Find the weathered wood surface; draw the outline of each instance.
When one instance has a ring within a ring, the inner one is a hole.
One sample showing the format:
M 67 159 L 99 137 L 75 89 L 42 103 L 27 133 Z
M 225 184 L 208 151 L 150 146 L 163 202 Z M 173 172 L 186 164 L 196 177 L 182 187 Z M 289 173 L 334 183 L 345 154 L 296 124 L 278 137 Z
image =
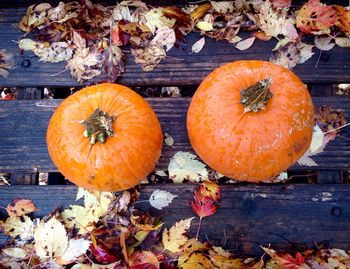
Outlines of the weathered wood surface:
M 251 185 L 231 185 L 222 187 L 222 198 L 218 212 L 214 215 L 203 220 L 203 227 L 201 231 L 201 238 L 240 254 L 261 255 L 259 246 L 271 244 L 273 248 L 288 250 L 301 250 L 305 247 L 315 247 L 314 243 L 320 244 L 326 242 L 332 247 L 336 247 L 346 249 L 350 249 L 350 185 L 305 185 L 297 184 L 295 185 L 263 185 L 259 186 Z M 0 205 L 5 206 L 13 199 L 17 197 L 24 197 L 33 200 L 40 209 L 34 216 L 42 216 L 50 212 L 57 207 L 65 208 L 71 204 L 75 204 L 76 186 L 12 186 L 0 188 Z M 180 186 L 173 184 L 143 186 L 140 200 L 147 200 L 155 189 L 162 189 L 177 195 L 172 204 L 161 211 L 150 208 L 149 203 L 138 203 L 138 207 L 149 210 L 154 213 L 164 213 L 165 226 L 169 227 L 178 220 L 195 216 L 188 204 L 196 186 L 191 184 L 184 184 Z M 193 222 L 190 232 L 191 236 L 195 235 L 198 222 L 198 217 Z M 0 239 L 0 243 L 4 243 L 7 238 L 2 235 Z M 4 219 L 7 215 L 1 210 L 0 218 Z
M 253 46 L 245 51 L 239 51 L 231 44 L 225 41 L 217 42 L 207 37 L 206 44 L 201 52 L 197 54 L 191 54 L 191 46 L 200 38 L 198 33 L 191 33 L 186 39 L 186 44 L 182 44 L 179 48 L 174 48 L 169 51 L 169 57 L 160 64 L 151 72 L 142 72 L 140 65 L 134 63 L 133 58 L 130 53 L 126 53 L 126 71 L 118 81 L 126 85 L 186 85 L 199 84 L 206 75 L 218 66 L 228 62 L 244 59 L 253 59 L 268 60 L 276 43 L 276 39 L 266 42 L 257 40 Z M 77 82 L 70 77 L 69 71 L 62 72 L 65 68 L 65 63 L 59 63 L 55 64 L 39 62 L 32 52 L 21 53 L 16 42 L 23 34 L 17 27 L 18 22 L 25 13 L 26 8 L 2 8 L 0 12 L 0 47 L 15 55 L 16 65 L 10 72 L 9 77 L 5 78 L 0 77 L 0 86 L 26 86 L 30 87 L 45 86 L 79 86 Z M 315 67 L 319 52 L 315 49 L 315 54 L 312 59 L 301 65 L 297 66 L 294 70 L 304 82 L 330 83 L 350 81 L 350 54 L 348 48 L 336 47 L 329 52 L 324 52 L 317 69 Z M 247 37 L 251 35 L 242 33 L 241 37 Z
M 45 172 L 53 172 L 57 170 L 51 161 L 47 151 L 45 138 L 47 126 L 50 118 L 57 105 L 62 101 L 60 100 L 19 100 L 15 101 L 6 101 L 0 102 L 0 128 L 1 132 L 0 143 L 0 172 L 24 172 L 28 173 Z M 169 160 L 177 151 L 192 151 L 187 135 L 186 124 L 186 116 L 187 110 L 190 100 L 189 98 L 149 98 L 148 100 L 158 116 L 162 126 L 163 132 L 169 134 L 173 137 L 175 142 L 173 147 L 164 145 L 162 156 L 160 161 L 156 169 L 166 170 Z M 313 159 L 320 165 L 317 167 L 303 167 L 296 165 L 292 169 L 334 169 L 347 170 L 350 168 L 350 140 L 345 138 L 350 136 L 350 132 L 349 128 L 345 128 L 343 132 L 343 136 L 338 137 L 333 141 L 328 144 L 324 152 L 317 155 Z M 350 119 L 350 97 L 339 96 L 337 97 L 313 97 L 315 105 L 329 106 L 344 111 L 347 118 Z

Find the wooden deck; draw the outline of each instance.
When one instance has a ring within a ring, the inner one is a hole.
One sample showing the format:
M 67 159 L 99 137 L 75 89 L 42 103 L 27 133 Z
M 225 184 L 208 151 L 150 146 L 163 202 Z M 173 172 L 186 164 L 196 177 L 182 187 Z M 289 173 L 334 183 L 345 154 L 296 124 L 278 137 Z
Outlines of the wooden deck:
M 296 180 L 289 184 L 242 184 L 222 185 L 223 197 L 217 214 L 204 220 L 202 238 L 240 254 L 261 255 L 260 245 L 266 245 L 270 243 L 273 248 L 284 250 L 301 250 L 319 244 L 325 243 L 332 247 L 350 249 L 350 186 L 341 175 L 350 170 L 350 128 L 345 128 L 340 136 L 328 144 L 324 152 L 313 157 L 319 166 L 309 167 L 296 165 L 290 168 L 289 173 L 309 172 L 317 174 L 316 184 L 305 184 L 306 180 Z M 41 63 L 29 52 L 21 54 L 15 41 L 23 34 L 17 29 L 17 23 L 24 14 L 29 1 L 17 1 L 18 7 L 9 8 L 8 1 L 3 2 L 4 8 L 0 9 L 0 47 L 16 55 L 16 66 L 6 79 L 0 77 L 0 86 L 10 86 L 19 87 L 19 98 L 28 100 L 0 101 L 0 173 L 6 172 L 10 173 L 13 186 L 0 187 L 0 205 L 5 206 L 13 199 L 19 197 L 32 199 L 41 210 L 34 215 L 43 216 L 57 207 L 65 207 L 75 202 L 76 187 L 71 185 L 58 185 L 38 186 L 36 178 L 39 172 L 58 172 L 48 156 L 45 139 L 47 124 L 54 110 L 61 100 L 40 100 L 43 87 L 66 87 L 81 86 L 70 77 L 69 72 L 58 73 L 64 70 L 64 64 Z M 243 59 L 257 59 L 268 60 L 276 41 L 266 42 L 258 41 L 247 51 L 239 51 L 226 41 L 218 42 L 207 38 L 205 48 L 198 54 L 190 54 L 191 46 L 200 37 L 196 34 L 192 34 L 187 37 L 187 44 L 171 50 L 167 59 L 151 72 L 142 72 L 140 66 L 134 63 L 129 54 L 125 73 L 118 82 L 130 86 L 160 85 L 171 86 L 192 85 L 194 89 L 207 74 L 222 63 Z M 328 106 L 343 111 L 348 121 L 350 120 L 350 96 L 335 96 L 332 91 L 332 83 L 350 82 L 350 50 L 338 47 L 329 52 L 325 52 L 316 70 L 315 66 L 319 52 L 315 49 L 316 54 L 310 60 L 294 69 L 295 73 L 308 85 L 316 106 Z M 170 158 L 178 151 L 192 151 L 187 135 L 185 120 L 190 98 L 157 98 L 147 99 L 158 115 L 164 132 L 169 134 L 176 140 L 173 148 L 165 145 L 157 170 L 166 170 Z M 194 216 L 188 204 L 195 186 L 191 184 L 183 184 L 177 185 L 165 183 L 153 185 L 141 186 L 141 200 L 147 199 L 154 189 L 163 189 L 179 196 L 170 207 L 164 209 L 165 225 L 169 227 L 177 220 Z M 147 202 L 139 206 L 151 211 L 156 209 L 148 208 Z M 0 245 L 6 241 L 6 237 L 0 235 Z M 4 211 L 0 211 L 0 219 L 5 217 Z M 30 183 L 35 185 L 23 185 Z

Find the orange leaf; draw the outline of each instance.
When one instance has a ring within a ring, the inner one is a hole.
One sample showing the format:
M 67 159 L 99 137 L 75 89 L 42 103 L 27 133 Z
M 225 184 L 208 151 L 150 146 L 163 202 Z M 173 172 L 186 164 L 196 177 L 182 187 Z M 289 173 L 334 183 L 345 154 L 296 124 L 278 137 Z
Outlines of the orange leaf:
M 260 31 L 257 31 L 252 33 L 253 35 L 254 36 L 260 40 L 264 41 L 268 41 L 273 37 L 268 35 L 264 32 Z
M 199 190 L 202 196 L 207 196 L 209 197 L 216 202 L 221 199 L 221 191 L 218 184 L 208 181 L 206 181 L 202 183 Z
M 149 251 L 135 251 L 129 258 L 128 264 L 130 269 L 145 269 L 143 268 L 152 269 L 158 269 L 159 267 L 159 263 L 157 258 L 155 254 Z
M 7 213 L 8 213 L 10 217 L 19 217 L 33 212 L 38 211 L 37 207 L 35 205 L 31 200 L 23 199 L 14 199 L 7 207 Z
M 334 8 L 336 10 L 338 17 L 338 19 L 335 24 L 345 33 L 348 34 L 350 34 L 350 10 L 347 10 L 342 6 L 335 5 Z
M 330 28 L 334 25 L 337 20 L 337 14 L 333 6 L 328 6 L 319 2 L 319 0 L 311 0 L 302 6 L 301 9 L 296 12 L 296 25 L 302 32 L 307 33 L 317 32 L 326 33 L 330 32 Z
M 218 207 L 217 206 L 211 198 L 207 196 L 203 196 L 200 191 L 200 190 L 201 189 L 197 190 L 194 196 L 194 201 L 191 202 L 191 206 L 193 211 L 201 218 L 205 217 L 210 216 L 216 213 Z
M 300 253 L 296 253 L 296 255 L 294 258 L 292 255 L 288 254 L 284 254 L 278 253 L 274 250 L 269 248 L 266 248 L 262 247 L 263 250 L 270 256 L 272 260 L 282 267 L 286 269 L 300 269 L 304 263 L 305 261 L 304 257 Z

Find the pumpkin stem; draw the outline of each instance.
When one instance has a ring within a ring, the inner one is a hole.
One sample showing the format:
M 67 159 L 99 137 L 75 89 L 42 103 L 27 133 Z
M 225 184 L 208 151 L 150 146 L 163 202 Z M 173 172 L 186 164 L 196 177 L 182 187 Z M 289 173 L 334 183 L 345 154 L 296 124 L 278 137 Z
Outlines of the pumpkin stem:
M 244 113 L 254 111 L 252 112 L 257 112 L 266 108 L 266 104 L 268 100 L 272 97 L 273 94 L 271 93 L 269 89 L 271 84 L 272 79 L 268 77 L 268 78 L 260 80 L 252 85 L 242 90 L 241 91 L 241 97 L 240 101 L 244 106 Z
M 90 144 L 94 145 L 96 142 L 105 143 L 107 137 L 113 136 L 114 134 L 112 127 L 113 122 L 115 118 L 115 116 L 110 116 L 108 113 L 101 111 L 98 107 L 90 116 L 89 118 L 83 121 L 82 120 L 82 124 L 86 126 L 86 130 L 84 132 L 84 136 L 89 138 L 90 140 Z

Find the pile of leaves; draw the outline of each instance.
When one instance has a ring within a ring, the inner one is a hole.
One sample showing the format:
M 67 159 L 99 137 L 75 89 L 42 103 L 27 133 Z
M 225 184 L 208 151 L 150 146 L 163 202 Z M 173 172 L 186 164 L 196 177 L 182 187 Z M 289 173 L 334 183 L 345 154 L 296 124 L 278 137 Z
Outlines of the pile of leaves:
M 135 0 L 123 1 L 114 6 L 106 6 L 92 3 L 88 0 L 66 3 L 60 2 L 56 8 L 47 3 L 30 6 L 19 24 L 19 28 L 27 34 L 19 42 L 20 49 L 33 51 L 43 62 L 56 62 L 67 61 L 66 68 L 77 81 L 82 82 L 97 77 L 96 81 L 107 80 L 114 82 L 125 70 L 125 49 L 130 50 L 136 63 L 139 63 L 144 71 L 150 71 L 166 58 L 169 50 L 185 42 L 184 37 L 195 30 L 204 36 L 192 46 L 192 53 L 199 53 L 205 44 L 205 36 L 218 40 L 226 40 L 231 43 L 239 50 L 248 49 L 257 38 L 264 41 L 274 38 L 278 40 L 274 53 L 270 60 L 290 68 L 305 62 L 314 54 L 313 49 L 315 45 L 321 51 L 332 49 L 335 44 L 344 47 L 350 47 L 350 9 L 342 6 L 321 4 L 318 0 L 311 0 L 296 10 L 291 7 L 291 0 L 272 0 L 226 1 L 220 2 L 212 1 L 204 2 L 198 5 L 190 5 L 180 8 L 176 6 L 152 7 L 141 1 Z M 304 44 L 301 40 L 304 35 L 315 35 L 314 44 Z M 243 31 L 252 31 L 252 36 L 243 40 L 237 35 Z
M 199 218 L 196 238 L 189 237 L 189 232 L 195 217 L 180 220 L 169 228 L 164 228 L 160 218 L 152 216 L 135 208 L 136 203 L 147 202 L 156 209 L 160 210 L 169 205 L 177 196 L 163 190 L 155 190 L 147 201 L 138 200 L 139 192 L 134 189 L 119 194 L 91 192 L 79 188 L 77 195 L 77 200 L 84 199 L 83 205 L 72 205 L 62 211 L 57 209 L 41 219 L 33 218 L 33 213 L 39 210 L 31 200 L 23 199 L 16 199 L 5 208 L 9 217 L 0 224 L 3 233 L 11 237 L 0 253 L 0 268 L 66 268 L 80 269 L 127 268 L 135 269 L 146 268 L 152 269 L 161 268 L 236 268 L 240 269 L 283 268 L 346 268 L 350 265 L 350 258 L 348 253 L 339 249 L 327 249 L 315 251 L 311 250 L 293 255 L 280 253 L 268 247 L 261 247 L 266 253 L 262 258 L 238 258 L 228 251 L 219 246 L 214 246 L 207 242 L 200 242 L 198 238 L 202 219 L 216 213 L 221 196 L 221 191 L 218 185 L 207 180 L 197 188 L 190 205 Z

